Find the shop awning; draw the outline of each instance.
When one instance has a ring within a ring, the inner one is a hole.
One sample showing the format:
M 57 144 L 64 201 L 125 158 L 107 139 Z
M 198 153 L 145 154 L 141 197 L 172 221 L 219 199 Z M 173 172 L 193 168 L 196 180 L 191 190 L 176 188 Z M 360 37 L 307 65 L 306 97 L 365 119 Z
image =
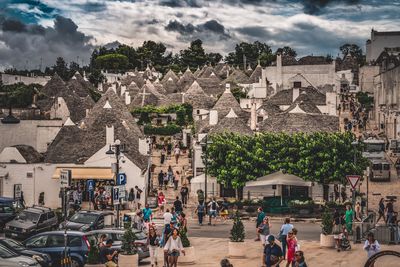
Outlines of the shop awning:
M 72 179 L 77 180 L 86 180 L 90 179 L 99 180 L 113 180 L 114 178 L 114 173 L 113 173 L 111 168 L 81 167 L 62 167 L 64 168 L 59 167 L 61 168 L 56 168 L 56 169 L 52 177 L 54 179 L 59 179 L 61 170 L 71 170 L 72 178 Z
M 306 181 L 301 178 L 297 176 L 285 173 L 284 174 L 280 171 L 261 177 L 258 178 L 254 181 L 250 181 L 246 183 L 245 188 L 257 187 L 261 186 L 278 185 L 299 186 L 309 187 L 311 186 L 311 182 Z

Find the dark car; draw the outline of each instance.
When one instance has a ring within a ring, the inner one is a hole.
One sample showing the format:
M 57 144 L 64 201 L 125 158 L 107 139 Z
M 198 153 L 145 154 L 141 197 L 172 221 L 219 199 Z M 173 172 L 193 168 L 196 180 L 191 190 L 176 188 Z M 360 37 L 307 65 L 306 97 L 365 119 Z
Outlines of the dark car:
M 12 239 L 4 238 L 0 238 L 0 245 L 2 245 L 8 249 L 17 253 L 24 256 L 30 257 L 36 260 L 43 267 L 48 267 L 52 265 L 51 259 L 49 255 L 47 254 L 27 249 L 22 243 L 21 243 Z
M 124 230 L 122 229 L 102 229 L 100 230 L 95 230 L 88 233 L 86 234 L 89 236 L 94 236 L 97 240 L 96 244 L 98 243 L 100 238 L 103 233 L 107 236 L 107 239 L 112 239 L 113 243 L 112 248 L 116 250 L 121 251 L 123 235 L 124 235 Z M 149 248 L 147 242 L 147 236 L 144 232 L 139 230 L 133 229 L 133 233 L 135 234 L 136 239 L 134 244 L 138 251 L 139 259 L 140 260 L 144 259 L 150 256 L 149 252 Z
M 54 212 L 49 208 L 38 206 L 34 206 L 25 209 L 19 213 L 17 215 L 14 219 L 6 224 L 4 230 L 6 237 L 9 237 L 22 240 L 27 238 L 38 233 L 48 231 L 53 229 L 57 229 L 58 220 Z
M 54 266 L 58 266 L 61 261 L 61 256 L 64 250 L 64 231 L 53 231 L 37 234 L 24 241 L 25 247 L 31 250 L 36 251 L 50 255 L 52 261 Z M 90 241 L 96 242 L 96 240 L 82 232 L 76 231 L 67 231 L 67 243 L 72 262 L 72 267 L 83 267 L 87 259 L 88 253 L 90 249 Z
M 15 218 L 16 214 L 16 202 L 14 199 L 5 197 L 0 197 L 0 230 L 2 231 L 6 223 L 10 221 Z
M 87 211 L 83 210 L 76 213 L 70 218 L 67 220 L 66 224 L 61 224 L 59 229 L 75 230 L 84 232 L 99 229 L 103 229 L 103 228 L 112 226 L 114 213 L 111 211 Z
M 40 267 L 40 264 L 34 259 L 33 258 L 21 255 L 11 250 L 10 250 L 4 246 L 0 245 L 0 266 L 9 267 Z

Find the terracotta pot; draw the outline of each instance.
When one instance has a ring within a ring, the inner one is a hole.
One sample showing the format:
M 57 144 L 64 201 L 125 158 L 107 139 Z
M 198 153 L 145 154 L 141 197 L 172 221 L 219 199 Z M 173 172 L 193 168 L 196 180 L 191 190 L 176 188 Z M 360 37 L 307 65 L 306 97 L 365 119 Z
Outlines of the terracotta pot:
M 138 267 L 138 265 L 139 259 L 138 254 L 132 255 L 125 255 L 119 254 L 118 257 L 118 266 L 121 267 Z
M 178 264 L 181 265 L 189 265 L 194 264 L 196 259 L 195 253 L 195 249 L 192 245 L 191 247 L 188 247 L 184 248 L 185 254 L 184 256 L 183 253 L 181 253 L 178 259 Z
M 335 246 L 335 240 L 333 235 L 325 235 L 321 233 L 320 236 L 320 245 L 321 247 L 330 248 L 334 248 Z
M 245 246 L 247 245 L 246 242 L 229 242 L 228 247 L 228 257 L 231 258 L 245 258 L 245 254 L 247 249 L 249 249 Z

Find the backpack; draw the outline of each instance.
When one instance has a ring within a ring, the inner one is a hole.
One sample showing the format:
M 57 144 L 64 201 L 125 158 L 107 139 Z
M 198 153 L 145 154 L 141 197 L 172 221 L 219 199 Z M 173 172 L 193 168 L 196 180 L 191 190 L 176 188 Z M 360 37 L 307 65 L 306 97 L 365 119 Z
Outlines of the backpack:
M 217 208 L 216 202 L 214 201 L 213 201 L 211 206 L 212 208 L 212 210 L 216 210 Z

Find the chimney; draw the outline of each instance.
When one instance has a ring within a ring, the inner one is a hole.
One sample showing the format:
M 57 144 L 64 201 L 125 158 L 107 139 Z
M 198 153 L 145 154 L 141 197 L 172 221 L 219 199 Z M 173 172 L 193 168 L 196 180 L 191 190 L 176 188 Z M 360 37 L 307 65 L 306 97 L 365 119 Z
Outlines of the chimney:
M 131 103 L 131 97 L 129 93 L 130 92 L 125 92 L 125 104 L 128 105 Z
M 256 109 L 256 104 L 253 100 L 251 108 L 251 119 L 250 126 L 251 130 L 255 131 L 256 129 L 257 118 Z
M 276 66 L 280 68 L 282 67 L 282 57 L 281 53 L 277 53 L 276 58 Z
M 126 92 L 126 86 L 125 85 L 121 85 L 120 87 L 121 91 L 121 96 L 125 94 L 124 93 Z
M 103 90 L 103 85 L 104 84 L 100 83 L 98 85 L 98 91 L 102 92 Z
M 89 117 L 90 109 L 86 109 L 86 118 Z
M 292 102 L 296 102 L 294 101 L 299 97 L 300 91 L 300 89 L 298 88 L 293 88 L 293 97 Z
M 218 122 L 218 111 L 216 110 L 210 110 L 209 115 L 209 124 L 212 125 L 216 125 Z
M 106 128 L 106 145 L 110 145 L 114 143 L 114 126 L 108 127 L 107 125 Z
M 230 89 L 230 85 L 228 82 L 226 85 L 226 88 L 224 93 L 230 93 L 231 92 Z

